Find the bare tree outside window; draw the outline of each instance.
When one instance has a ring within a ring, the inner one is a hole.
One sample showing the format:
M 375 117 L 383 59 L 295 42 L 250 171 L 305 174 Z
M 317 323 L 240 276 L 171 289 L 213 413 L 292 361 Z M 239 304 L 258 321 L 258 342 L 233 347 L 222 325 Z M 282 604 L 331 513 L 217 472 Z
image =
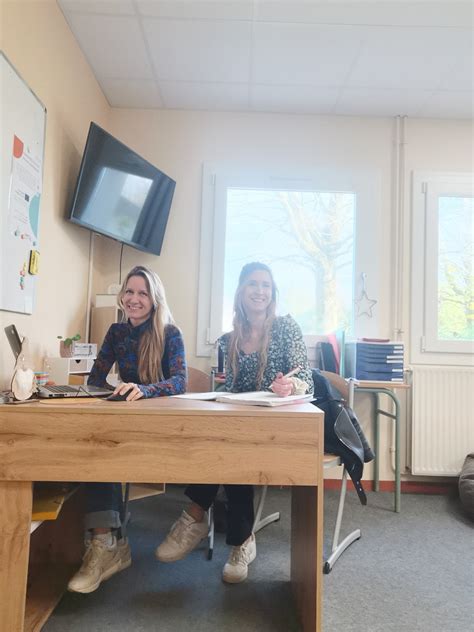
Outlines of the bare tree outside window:
M 233 294 L 241 266 L 248 261 L 261 260 L 272 267 L 280 292 L 279 308 L 280 314 L 290 312 L 298 321 L 305 334 L 320 334 L 342 328 L 347 329 L 352 325 L 353 297 L 354 235 L 356 195 L 351 192 L 327 191 L 300 191 L 227 188 L 224 285 L 224 330 L 230 329 L 231 323 Z

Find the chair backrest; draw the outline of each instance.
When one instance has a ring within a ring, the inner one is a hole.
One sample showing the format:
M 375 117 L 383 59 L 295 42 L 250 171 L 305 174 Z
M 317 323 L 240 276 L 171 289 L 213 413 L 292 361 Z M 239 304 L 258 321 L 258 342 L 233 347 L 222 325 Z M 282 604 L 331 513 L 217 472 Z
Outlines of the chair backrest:
M 321 373 L 340 394 L 347 404 L 349 401 L 349 386 L 347 382 L 344 378 L 337 374 L 332 372 L 325 371 L 321 371 Z
M 187 368 L 188 373 L 187 392 L 194 392 L 196 393 L 209 391 L 211 387 L 210 384 L 210 376 L 206 373 L 198 369 L 191 367 Z

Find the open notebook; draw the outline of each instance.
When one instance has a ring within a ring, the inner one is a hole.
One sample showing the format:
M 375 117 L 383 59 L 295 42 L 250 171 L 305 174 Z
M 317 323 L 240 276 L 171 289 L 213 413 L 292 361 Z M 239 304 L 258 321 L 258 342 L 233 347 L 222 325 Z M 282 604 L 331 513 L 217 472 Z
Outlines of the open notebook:
M 194 393 L 190 393 L 174 396 L 181 398 L 208 401 L 214 400 L 218 402 L 272 407 L 299 403 L 314 400 L 313 394 L 296 395 L 292 395 L 284 397 L 280 397 L 269 391 L 254 391 L 256 392 L 236 393 L 216 392 Z

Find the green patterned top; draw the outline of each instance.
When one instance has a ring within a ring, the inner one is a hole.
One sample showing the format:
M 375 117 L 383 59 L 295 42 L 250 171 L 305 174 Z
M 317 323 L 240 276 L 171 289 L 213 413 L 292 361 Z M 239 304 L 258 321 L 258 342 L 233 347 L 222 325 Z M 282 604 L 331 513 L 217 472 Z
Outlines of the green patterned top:
M 267 364 L 263 376 L 261 390 L 266 390 L 274 380 L 278 372 L 287 373 L 298 366 L 302 369 L 294 375 L 308 384 L 307 392 L 313 393 L 313 380 L 307 356 L 307 352 L 300 327 L 289 314 L 282 317 L 276 317 L 273 323 L 267 358 Z M 226 378 L 225 387 L 228 392 L 249 392 L 258 390 L 256 384 L 256 379 L 258 367 L 258 352 L 247 354 L 239 351 L 239 369 L 236 383 L 233 385 L 234 377 L 232 369 L 227 361 L 229 349 L 231 333 L 226 333 L 219 340 L 219 346 L 224 355 Z

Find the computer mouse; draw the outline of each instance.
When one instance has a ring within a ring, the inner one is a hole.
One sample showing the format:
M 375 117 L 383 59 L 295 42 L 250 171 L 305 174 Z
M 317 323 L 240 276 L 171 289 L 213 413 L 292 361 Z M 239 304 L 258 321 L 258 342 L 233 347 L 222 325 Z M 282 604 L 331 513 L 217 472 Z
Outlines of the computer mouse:
M 130 389 L 122 394 L 116 393 L 118 394 L 112 394 L 104 398 L 108 401 L 125 401 L 127 397 L 133 390 L 133 388 Z

